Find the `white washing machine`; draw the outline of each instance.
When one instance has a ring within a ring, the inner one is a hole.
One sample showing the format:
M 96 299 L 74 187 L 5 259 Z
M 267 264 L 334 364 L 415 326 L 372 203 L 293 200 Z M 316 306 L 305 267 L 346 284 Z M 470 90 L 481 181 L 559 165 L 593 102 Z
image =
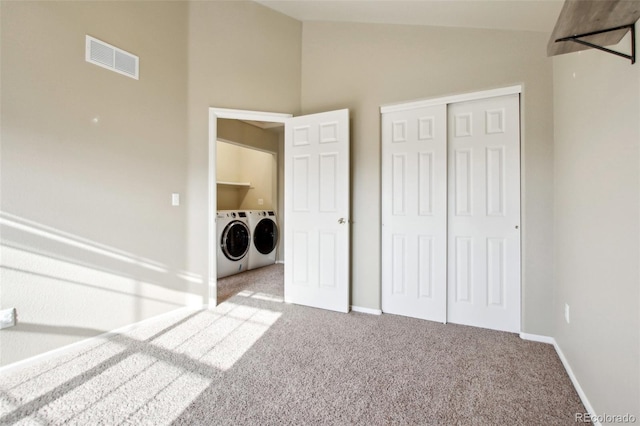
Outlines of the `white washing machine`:
M 270 210 L 266 211 L 260 210 L 247 211 L 249 220 L 249 225 L 251 232 L 251 246 L 249 250 L 249 263 L 248 268 L 253 269 L 273 264 L 276 262 L 276 255 L 279 238 L 279 232 L 277 224 L 275 212 Z
M 248 268 L 248 256 L 251 243 L 251 235 L 248 220 L 247 212 L 239 211 L 222 210 L 217 212 L 216 222 L 218 251 L 217 252 L 217 279 L 246 271 Z

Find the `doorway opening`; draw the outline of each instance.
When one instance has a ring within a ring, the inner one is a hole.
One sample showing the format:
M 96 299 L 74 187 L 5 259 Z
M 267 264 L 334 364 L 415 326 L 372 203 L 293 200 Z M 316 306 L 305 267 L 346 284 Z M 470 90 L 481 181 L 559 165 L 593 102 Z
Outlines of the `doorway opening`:
M 282 173 L 279 167 L 279 154 L 283 147 L 283 125 L 279 123 L 218 119 L 218 138 L 216 142 L 216 192 L 217 200 L 216 223 L 216 236 L 218 240 L 217 267 L 217 302 L 221 303 L 246 289 L 268 287 L 274 296 L 282 296 L 284 281 L 278 268 L 267 268 L 283 261 L 280 248 L 282 224 L 280 220 L 281 206 L 281 188 L 278 178 Z M 236 255 L 227 252 L 234 248 Z
M 283 183 L 284 179 L 282 155 L 284 143 L 283 123 L 292 115 L 239 110 L 209 108 L 209 124 L 208 217 L 209 221 L 208 242 L 208 303 L 211 308 L 241 290 L 242 281 L 230 287 L 218 297 L 218 277 L 220 268 L 241 267 L 247 268 L 248 263 L 238 264 L 226 257 L 222 257 L 225 266 L 219 265 L 219 254 L 223 237 L 217 224 L 219 219 L 229 222 L 234 221 L 218 218 L 220 211 L 233 213 L 249 227 L 248 220 L 249 211 L 274 212 L 281 235 L 284 222 L 278 212 L 283 212 Z M 276 260 L 282 261 L 282 249 L 275 251 Z M 243 258 L 248 254 L 248 250 L 230 259 Z M 242 232 L 238 232 L 237 239 L 247 238 Z M 228 231 L 225 238 L 231 238 L 234 231 Z M 282 248 L 282 238 L 278 245 Z

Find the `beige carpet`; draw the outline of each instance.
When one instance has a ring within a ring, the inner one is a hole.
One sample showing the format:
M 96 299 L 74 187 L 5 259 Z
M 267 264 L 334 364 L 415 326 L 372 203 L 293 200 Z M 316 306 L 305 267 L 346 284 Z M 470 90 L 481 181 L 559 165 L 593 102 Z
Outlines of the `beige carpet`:
M 200 424 L 205 425 L 334 424 L 393 425 L 452 424 L 512 425 L 521 424 L 574 424 L 574 415 L 585 411 L 552 346 L 524 341 L 512 334 L 450 324 L 446 325 L 390 315 L 342 314 L 282 303 L 282 266 L 276 265 L 222 280 L 218 298 L 226 300 L 213 311 L 183 310 L 128 333 L 92 343 L 52 360 L 5 373 L 0 379 L 0 424 L 107 424 Z

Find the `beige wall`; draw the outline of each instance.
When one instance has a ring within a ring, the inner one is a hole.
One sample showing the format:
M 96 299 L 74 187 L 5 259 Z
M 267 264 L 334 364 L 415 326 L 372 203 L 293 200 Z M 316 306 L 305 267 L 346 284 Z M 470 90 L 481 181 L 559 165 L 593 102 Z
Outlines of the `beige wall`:
M 189 15 L 189 69 L 188 88 L 189 132 L 188 145 L 189 159 L 187 252 L 188 266 L 201 280 L 200 292 L 204 298 L 207 294 L 207 229 L 211 220 L 207 217 L 207 181 L 208 107 L 232 108 L 296 114 L 300 111 L 301 53 L 301 23 L 255 3 L 247 2 L 190 2 Z
M 633 414 L 640 419 L 640 290 L 639 286 L 640 228 L 640 68 L 620 58 L 596 50 L 554 57 L 555 165 L 555 200 L 556 308 L 550 313 L 556 326 L 555 338 L 570 364 L 577 379 L 597 414 Z M 570 305 L 570 324 L 564 321 L 564 303 Z M 629 45 L 628 39 L 613 49 L 624 51 Z
M 304 114 L 347 107 L 351 109 L 352 129 L 353 258 L 352 269 L 352 304 L 369 308 L 380 308 L 380 106 L 385 104 L 524 83 L 522 159 L 523 192 L 523 332 L 552 335 L 552 319 L 548 314 L 552 306 L 553 287 L 552 270 L 552 185 L 553 181 L 552 156 L 552 64 L 544 53 L 548 35 L 540 33 L 389 25 L 309 22 L 303 25 L 302 74 L 302 105 Z
M 253 2 L 1 2 L 2 101 L 1 218 L 20 222 L 21 231 L 3 225 L 0 308 L 17 307 L 20 325 L 0 333 L 0 364 L 6 364 L 186 305 L 207 302 L 207 176 L 208 110 L 211 106 L 297 113 L 300 108 L 300 58 L 301 24 Z M 136 81 L 85 62 L 84 45 L 86 33 L 140 56 L 140 81 Z M 173 191 L 181 194 L 181 207 L 172 207 L 170 202 Z
M 200 279 L 199 292 L 204 297 L 208 295 L 207 271 L 207 230 L 211 219 L 207 216 L 208 124 L 208 107 L 231 108 L 297 114 L 300 109 L 300 48 L 302 27 L 301 23 L 255 3 L 247 2 L 201 2 L 190 2 L 189 13 L 189 82 L 188 99 L 189 133 L 188 144 L 189 162 L 187 252 L 188 268 Z
M 1 213 L 3 219 L 20 223 L 23 227 L 2 226 L 1 308 L 17 307 L 19 325 L 0 332 L 0 364 L 5 364 L 180 307 L 195 299 L 184 279 L 186 217 L 184 207 L 171 207 L 171 193 L 186 191 L 187 157 L 185 148 L 187 125 L 187 4 L 179 2 L 155 3 L 135 2 L 1 2 L 1 67 Z M 135 80 L 85 62 L 84 55 L 86 33 L 140 56 L 140 81 Z

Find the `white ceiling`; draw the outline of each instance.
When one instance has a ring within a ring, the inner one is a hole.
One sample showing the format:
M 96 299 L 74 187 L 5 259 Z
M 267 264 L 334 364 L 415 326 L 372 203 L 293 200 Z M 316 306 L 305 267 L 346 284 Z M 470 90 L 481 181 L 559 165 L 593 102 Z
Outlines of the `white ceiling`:
M 535 31 L 551 33 L 563 4 L 563 0 L 256 0 L 261 4 L 301 21 L 330 21 L 398 24 L 436 26 Z

